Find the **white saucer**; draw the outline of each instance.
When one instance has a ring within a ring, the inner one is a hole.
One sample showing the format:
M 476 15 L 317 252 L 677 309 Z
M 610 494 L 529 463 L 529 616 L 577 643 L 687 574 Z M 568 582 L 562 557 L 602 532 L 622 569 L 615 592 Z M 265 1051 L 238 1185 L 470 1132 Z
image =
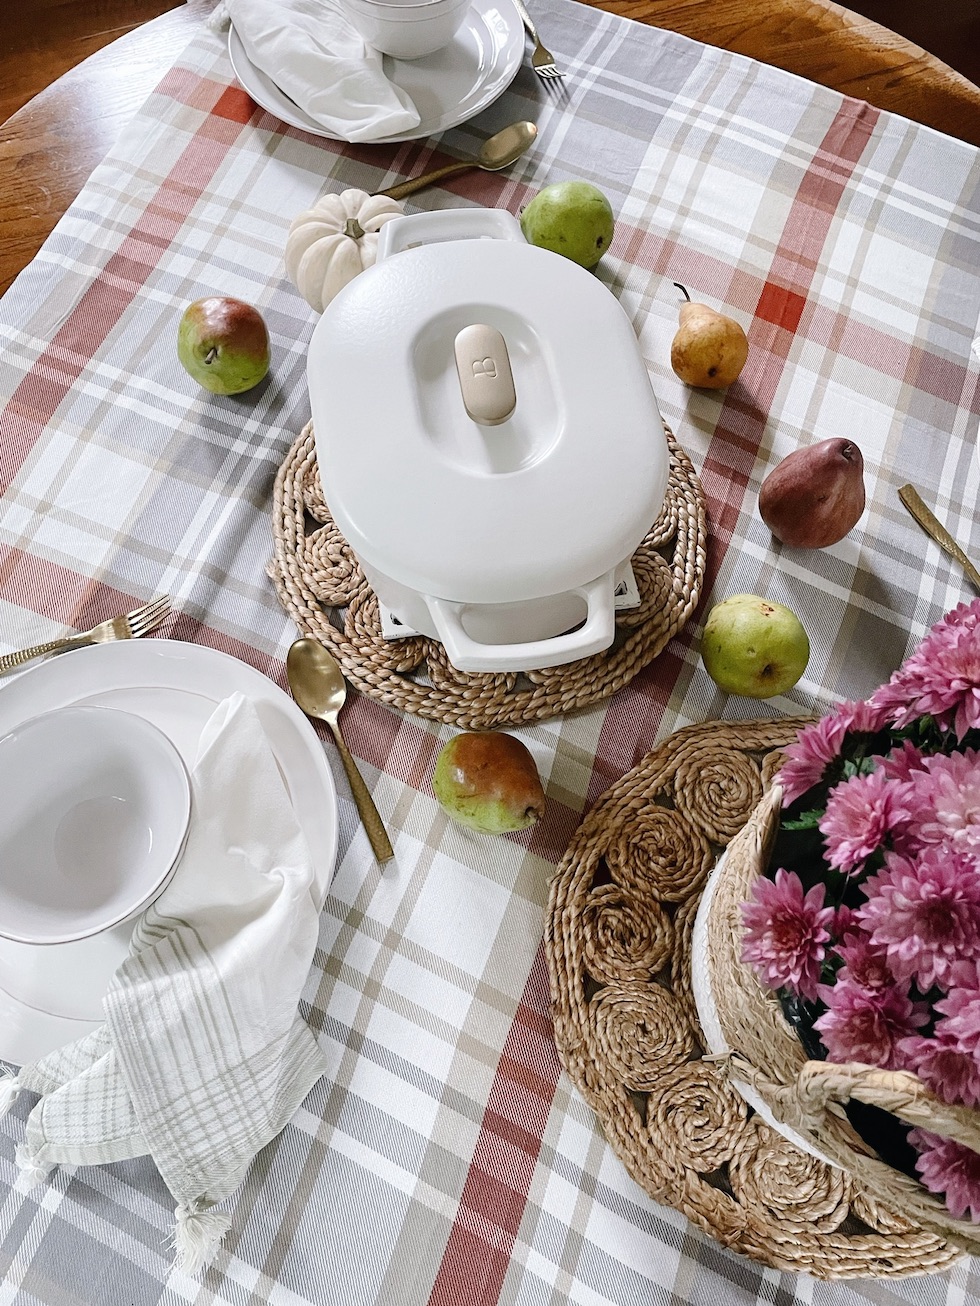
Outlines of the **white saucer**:
M 201 730 L 218 703 L 237 691 L 253 699 L 313 857 L 316 906 L 321 907 L 334 872 L 338 837 L 336 792 L 324 749 L 308 719 L 288 695 L 263 674 L 235 658 L 200 645 L 152 638 L 93 646 L 61 655 L 23 673 L 0 690 L 0 736 L 32 717 L 55 708 L 82 703 L 120 707 L 156 725 L 176 747 L 188 768 L 193 766 Z M 48 947 L 22 944 L 0 939 L 0 1058 L 20 1066 L 90 1032 L 102 1021 L 101 1000 L 111 974 L 126 955 L 133 921 L 91 939 Z
M 408 94 L 420 114 L 420 124 L 412 130 L 364 143 L 387 144 L 434 136 L 475 116 L 500 96 L 513 80 L 523 60 L 525 41 L 523 22 L 512 0 L 474 0 L 452 42 L 442 50 L 416 60 L 399 60 L 384 56 L 383 65 L 390 80 Z M 250 60 L 234 26 L 229 29 L 228 54 L 237 80 L 256 103 L 286 123 L 316 136 L 341 140 L 310 117 Z

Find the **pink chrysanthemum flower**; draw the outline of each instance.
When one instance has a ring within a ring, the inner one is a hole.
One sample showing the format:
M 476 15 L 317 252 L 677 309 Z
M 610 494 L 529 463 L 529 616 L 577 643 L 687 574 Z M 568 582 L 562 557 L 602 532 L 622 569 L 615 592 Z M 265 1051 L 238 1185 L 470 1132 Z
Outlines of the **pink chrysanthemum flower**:
M 853 927 L 844 935 L 836 950 L 844 963 L 837 975 L 837 982 L 848 982 L 859 988 L 872 992 L 881 991 L 894 986 L 896 978 L 889 967 L 886 953 L 873 945 L 869 935 L 859 927 Z
M 921 1129 L 914 1129 L 908 1134 L 909 1143 L 920 1153 L 915 1164 L 924 1186 L 931 1192 L 944 1196 L 947 1207 L 955 1219 L 961 1219 L 968 1215 L 973 1222 L 980 1222 L 980 1154 L 965 1146 Z
M 962 602 L 946 613 L 930 628 L 927 637 L 945 637 L 951 632 L 962 629 L 972 630 L 980 626 L 980 600 L 974 599 L 968 603 Z
M 921 715 L 932 715 L 943 729 L 953 728 L 959 740 L 970 729 L 980 724 L 980 608 L 976 600 L 966 607 L 959 608 L 935 625 L 887 684 L 877 691 L 869 701 L 899 726 L 906 725 Z
M 840 756 L 847 733 L 876 733 L 888 723 L 885 714 L 867 701 L 844 701 L 817 722 L 802 728 L 794 742 L 783 749 L 785 761 L 779 772 L 779 782 L 783 789 L 783 806 L 787 807 L 823 779 L 827 767 Z
M 902 744 L 881 758 L 877 768 L 888 778 L 900 783 L 906 783 L 912 780 L 913 776 L 923 769 L 924 757 L 920 750 L 909 740 L 904 740 Z
M 845 904 L 841 904 L 836 907 L 831 929 L 832 937 L 837 940 L 843 940 L 845 935 L 852 931 L 861 929 L 857 922 L 855 909 Z
M 974 1106 L 980 1105 L 980 1065 L 975 1057 L 941 1035 L 938 1027 L 932 1037 L 917 1035 L 900 1040 L 897 1046 L 901 1068 L 910 1070 L 944 1102 Z
M 949 992 L 935 1003 L 936 1012 L 942 1013 L 935 1027 L 937 1036 L 948 1042 L 953 1043 L 962 1051 L 975 1057 L 980 1063 L 980 973 L 980 963 L 975 959 L 970 962 L 956 962 L 950 969 L 949 981 L 950 987 Z
M 972 997 L 980 998 L 980 958 L 967 958 L 956 962 L 950 970 L 950 988 L 968 991 Z
M 933 986 L 947 987 L 954 962 L 980 956 L 980 878 L 976 859 L 930 845 L 913 860 L 896 853 L 888 854 L 885 868 L 864 882 L 866 901 L 857 911 L 857 918 L 877 946 L 885 949 L 890 967 L 898 980 L 914 979 L 923 993 Z
M 870 700 L 859 700 L 857 701 L 844 701 L 837 708 L 835 714 L 844 726 L 846 732 L 850 734 L 875 734 L 889 724 L 887 714 Z
M 774 990 L 782 988 L 811 1000 L 816 996 L 834 908 L 824 906 L 824 884 L 815 885 L 804 895 L 802 884 L 797 874 L 778 869 L 774 880 L 759 876 L 754 885 L 752 899 L 742 904 L 743 920 L 746 928 L 742 959 L 753 967 L 763 982 Z
M 783 749 L 785 760 L 778 773 L 778 782 L 783 788 L 783 806 L 787 807 L 821 780 L 827 767 L 839 757 L 846 727 L 836 714 L 830 714 L 803 728 L 799 733 L 795 742 L 788 745 Z
M 923 759 L 923 769 L 910 775 L 906 793 L 915 842 L 920 846 L 927 844 L 945 844 L 955 850 L 975 853 L 980 851 L 980 753 L 974 750 L 947 754 L 936 754 Z
M 926 1004 L 912 1001 L 906 992 L 896 986 L 872 991 L 839 980 L 834 986 L 821 985 L 817 993 L 829 1008 L 814 1024 L 833 1062 L 855 1061 L 888 1069 L 896 1069 L 900 1065 L 899 1042 L 911 1036 L 929 1020 Z
M 867 775 L 859 775 L 840 783 L 831 791 L 823 817 L 819 820 L 819 827 L 825 838 L 828 863 L 846 873 L 854 873 L 894 830 L 901 832 L 908 819 L 908 813 L 903 804 L 904 787 L 888 779 L 879 769 Z

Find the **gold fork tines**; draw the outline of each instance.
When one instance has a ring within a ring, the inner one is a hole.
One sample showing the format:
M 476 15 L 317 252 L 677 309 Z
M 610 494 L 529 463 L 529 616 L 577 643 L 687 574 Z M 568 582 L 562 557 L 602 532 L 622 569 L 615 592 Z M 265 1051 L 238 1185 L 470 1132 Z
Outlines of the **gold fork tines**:
M 16 652 L 0 656 L 0 676 L 19 667 L 34 659 L 89 645 L 143 637 L 159 626 L 171 612 L 169 595 L 160 597 L 126 614 L 101 622 L 90 630 L 79 634 L 50 641 Z

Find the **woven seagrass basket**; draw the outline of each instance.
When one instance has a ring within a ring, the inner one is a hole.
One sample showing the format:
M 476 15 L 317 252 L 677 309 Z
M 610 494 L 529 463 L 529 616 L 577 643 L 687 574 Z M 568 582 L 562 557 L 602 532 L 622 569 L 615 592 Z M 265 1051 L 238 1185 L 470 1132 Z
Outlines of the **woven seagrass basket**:
M 952 1216 L 942 1199 L 928 1192 L 916 1179 L 886 1163 L 853 1128 L 843 1108 L 851 1100 L 882 1109 L 905 1123 L 953 1139 L 980 1153 L 980 1111 L 941 1102 L 912 1072 L 883 1070 L 858 1063 L 839 1064 L 809 1059 L 774 994 L 764 988 L 751 968 L 742 961 L 742 906 L 757 876 L 764 873 L 779 821 L 782 791 L 776 783 L 761 800 L 716 867 L 703 901 L 703 917 L 695 934 L 704 940 L 701 985 L 694 985 L 700 1015 L 720 1033 L 720 1046 L 712 1051 L 724 1053 L 732 1085 L 761 1102 L 777 1128 L 783 1127 L 808 1147 L 861 1182 L 884 1205 L 973 1254 L 980 1254 L 980 1225 Z M 704 994 L 710 994 L 710 1011 L 702 1010 Z

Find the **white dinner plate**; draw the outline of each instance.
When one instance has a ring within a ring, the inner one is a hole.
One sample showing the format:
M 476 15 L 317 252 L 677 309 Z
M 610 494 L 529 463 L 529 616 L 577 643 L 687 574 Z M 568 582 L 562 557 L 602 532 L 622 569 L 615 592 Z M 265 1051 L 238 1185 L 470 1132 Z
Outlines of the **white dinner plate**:
M 201 731 L 218 704 L 238 691 L 254 701 L 310 850 L 314 868 L 314 898 L 321 908 L 335 868 L 338 834 L 336 792 L 324 749 L 307 717 L 273 681 L 249 665 L 216 650 L 184 642 L 151 638 L 92 646 L 60 655 L 23 673 L 0 689 L 0 736 L 40 713 L 74 704 L 94 704 L 122 708 L 154 724 L 173 742 L 189 770 L 193 767 Z M 127 953 L 133 921 L 88 939 L 45 947 L 0 940 L 0 1058 L 21 1066 L 95 1029 L 102 1019 L 101 1002 L 110 977 Z
M 385 144 L 424 138 L 442 132 L 475 116 L 501 95 L 515 77 L 523 59 L 525 38 L 522 20 L 512 0 L 474 0 L 460 28 L 447 48 L 415 60 L 399 60 L 384 55 L 383 64 L 387 77 L 410 97 L 420 115 L 420 125 L 408 131 L 364 143 Z M 255 102 L 281 120 L 308 133 L 332 139 L 340 139 L 304 112 L 272 79 L 251 61 L 234 26 L 229 29 L 228 53 L 236 78 Z

